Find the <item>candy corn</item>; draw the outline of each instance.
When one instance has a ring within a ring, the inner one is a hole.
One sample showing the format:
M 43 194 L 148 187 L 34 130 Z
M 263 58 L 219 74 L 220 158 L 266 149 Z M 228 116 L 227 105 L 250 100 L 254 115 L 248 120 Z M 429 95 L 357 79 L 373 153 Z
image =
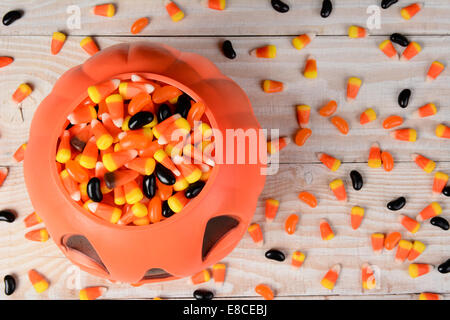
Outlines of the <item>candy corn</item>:
M 411 278 L 416 278 L 424 275 L 427 274 L 434 269 L 434 266 L 429 264 L 410 264 L 409 267 L 409 274 Z
M 138 154 L 139 153 L 135 150 L 124 150 L 103 155 L 102 160 L 104 165 L 107 170 L 111 172 L 116 170 L 122 166 L 126 163 L 134 159 Z
M 347 196 L 344 183 L 343 182 L 341 179 L 336 179 L 329 183 L 330 188 L 333 192 L 337 200 L 342 202 L 346 202 L 347 200 Z
M 96 144 L 99 150 L 105 150 L 109 148 L 112 144 L 114 139 L 113 138 L 105 128 L 101 122 L 96 119 L 95 119 L 91 121 L 91 128 L 92 132 L 94 135 L 96 140 Z
M 378 143 L 373 143 L 370 149 L 368 162 L 368 166 L 372 168 L 377 168 L 381 167 L 381 151 Z
M 21 103 L 24 99 L 30 95 L 32 91 L 32 89 L 29 84 L 23 83 L 19 85 L 19 86 L 13 94 L 12 96 L 12 100 L 17 103 Z
M 0 68 L 2 68 L 12 63 L 15 60 L 11 57 L 5 56 L 0 56 Z
M 101 83 L 96 85 L 90 86 L 88 89 L 88 94 L 90 98 L 94 103 L 98 103 L 105 99 L 106 98 L 114 91 L 118 88 L 120 81 L 119 79 L 113 79 Z
M 432 116 L 436 114 L 437 113 L 437 109 L 434 103 L 429 103 L 425 105 L 416 110 L 413 115 L 416 117 L 418 117 L 422 118 Z
M 268 142 L 267 143 L 267 150 L 269 154 L 274 154 L 280 151 L 287 146 L 290 142 L 291 141 L 290 138 L 286 137 L 280 137 L 282 138 L 275 139 Z
M 93 120 L 93 119 L 97 119 L 97 112 L 94 106 L 88 105 L 89 106 L 82 105 L 78 105 L 67 117 L 71 124 L 80 124 L 87 123 Z
M 317 62 L 315 58 L 311 56 L 309 56 L 306 61 L 305 67 L 303 73 L 304 77 L 308 79 L 313 79 L 317 78 L 318 71 L 317 70 Z
M 119 93 L 123 98 L 123 99 L 127 100 L 131 99 L 137 95 L 142 92 L 145 92 L 149 94 L 153 92 L 155 89 L 154 85 L 150 83 L 144 82 L 121 82 L 119 86 Z
M 37 293 L 41 293 L 47 290 L 49 286 L 49 284 L 47 280 L 39 273 L 36 270 L 32 269 L 28 271 L 28 277 L 35 290 Z
M 107 17 L 113 17 L 115 14 L 115 6 L 112 4 L 100 4 L 102 5 L 97 5 L 91 9 L 91 13 L 92 13 L 95 15 Z
M 223 285 L 225 279 L 226 269 L 226 268 L 225 264 L 221 263 L 217 263 L 212 266 L 212 274 L 214 281 L 216 285 Z
M 91 287 L 85 288 L 80 290 L 79 295 L 80 300 L 94 300 L 98 298 L 104 294 L 107 290 L 107 289 L 108 288 L 96 286 L 98 287 Z
M 351 102 L 351 101 L 355 100 L 359 92 L 360 88 L 362 84 L 362 80 L 358 78 L 354 77 L 352 77 L 348 79 L 347 88 L 347 101 Z
M 66 39 L 66 35 L 60 32 L 54 32 L 52 36 L 51 47 L 51 53 L 54 55 L 58 54 L 62 48 L 64 44 Z
M 402 15 L 403 19 L 408 20 L 415 16 L 421 9 L 422 8 L 422 4 L 418 3 L 414 3 L 401 9 L 401 17 Z
M 258 58 L 275 58 L 276 56 L 276 46 L 272 45 L 269 45 L 261 47 L 251 50 L 253 51 L 250 51 L 250 55 L 251 55 Z
M 89 210 L 95 215 L 100 218 L 106 221 L 108 221 L 114 224 L 116 224 L 119 220 L 122 214 L 122 210 L 116 207 L 114 207 L 103 203 L 93 202 L 92 202 L 87 205 Z
M 286 219 L 285 224 L 285 230 L 287 234 L 291 235 L 295 233 L 296 226 L 298 222 L 299 218 L 298 215 L 294 214 L 292 214 Z
M 419 230 L 420 226 L 420 223 L 413 219 L 409 217 L 403 215 L 399 215 L 398 219 L 401 224 L 410 232 L 414 234 L 415 233 Z
M 447 126 L 443 124 L 440 124 L 436 127 L 435 132 L 436 136 L 440 138 L 443 138 L 450 139 L 450 127 Z
M 124 113 L 124 105 L 122 96 L 119 94 L 115 94 L 108 96 L 105 100 L 105 102 L 107 106 L 109 114 L 115 126 L 119 128 L 121 127 L 123 123 Z
M 262 246 L 263 244 L 263 235 L 259 224 L 255 223 L 248 227 L 248 231 L 254 243 L 258 245 L 258 246 Z
M 398 58 L 398 55 L 391 41 L 389 40 L 384 40 L 379 46 L 380 50 L 389 58 L 395 60 L 399 59 Z
M 400 58 L 401 61 L 408 61 L 415 57 L 416 55 L 420 53 L 422 49 L 420 45 L 416 42 L 412 41 L 406 48 L 403 52 Z
M 425 171 L 425 172 L 430 173 L 435 169 L 436 165 L 436 164 L 434 161 L 427 158 L 421 155 L 417 154 L 411 154 L 411 157 L 419 167 Z
M 323 278 L 321 282 L 321 285 L 325 288 L 331 290 L 333 290 L 338 279 L 341 269 L 341 267 L 338 263 L 330 268 Z
M 270 287 L 267 287 L 269 286 L 262 284 L 260 284 L 255 287 L 255 292 L 260 295 L 266 300 L 273 300 L 274 298 L 274 294 Z
M 401 234 L 398 232 L 390 232 L 386 237 L 384 242 L 384 246 L 386 250 L 392 250 L 396 247 L 398 243 L 401 239 Z
M 13 157 L 16 162 L 20 162 L 24 160 L 25 152 L 27 145 L 27 143 L 24 143 L 14 152 Z
M 79 160 L 80 165 L 85 168 L 87 169 L 91 169 L 95 168 L 98 156 L 98 150 L 95 137 L 93 135 L 88 141 L 85 147 L 84 148 Z
M 301 128 L 297 130 L 297 131 L 294 138 L 295 144 L 299 146 L 303 146 L 311 135 L 312 134 L 312 130 L 308 128 Z
M 226 4 L 226 0 L 203 0 L 204 6 L 211 9 L 221 11 L 225 9 Z
M 420 222 L 430 219 L 441 214 L 442 212 L 442 208 L 439 203 L 435 202 L 433 202 L 426 207 L 416 216 L 416 220 Z
M 426 245 L 422 242 L 415 240 L 410 251 L 407 258 L 410 261 L 412 261 L 419 257 L 425 250 L 426 249 Z
M 365 28 L 358 26 L 350 26 L 348 30 L 348 36 L 351 38 L 364 38 L 367 36 L 367 32 Z
M 297 105 L 296 107 L 297 121 L 300 126 L 303 127 L 307 126 L 309 122 L 310 117 L 310 113 L 311 107 L 308 105 Z
M 126 203 L 130 204 L 134 204 L 140 202 L 143 198 L 144 196 L 141 188 L 134 179 L 131 181 L 123 185 Z
M 375 111 L 371 108 L 367 108 L 360 116 L 360 124 L 363 125 L 373 121 L 376 120 L 377 116 Z
M 189 201 L 189 199 L 185 197 L 185 196 L 184 192 L 180 192 L 182 191 L 176 193 L 168 199 L 168 204 L 171 210 L 176 213 L 180 212 Z
M 442 300 L 442 296 L 438 294 L 434 293 L 424 292 L 419 295 L 419 300 Z
M 399 126 L 403 124 L 403 118 L 399 116 L 395 115 L 393 115 L 388 117 L 383 121 L 383 125 L 382 123 L 384 129 L 390 129 Z
M 165 0 L 164 4 L 167 12 L 171 18 L 173 22 L 177 22 L 183 19 L 184 17 L 184 13 L 174 2 L 169 0 Z
M 180 176 L 181 174 L 173 162 L 164 150 L 160 149 L 154 153 L 154 156 L 153 156 L 156 161 L 160 163 L 165 167 L 167 168 L 175 174 L 175 176 Z
M 156 161 L 152 158 L 139 157 L 132 160 L 126 163 L 125 166 L 129 169 L 136 171 L 143 175 L 150 175 L 154 172 Z
M 60 176 L 64 186 L 66 190 L 74 201 L 79 201 L 81 198 L 80 189 L 79 191 L 78 185 L 71 177 L 67 171 L 66 169 L 60 172 Z
M 33 212 L 25 217 L 24 221 L 25 227 L 30 227 L 38 224 L 42 222 L 42 219 L 38 216 L 36 212 Z
M 269 93 L 273 93 L 282 92 L 284 88 L 284 86 L 283 82 L 281 82 L 273 80 L 264 80 L 262 83 L 262 87 L 264 92 Z
M 379 254 L 382 252 L 385 245 L 384 243 L 385 239 L 385 235 L 381 233 L 373 233 L 371 236 L 371 241 L 373 252 L 378 255 Z
M 265 212 L 266 222 L 270 223 L 271 222 L 272 222 L 276 215 L 279 207 L 279 201 L 274 199 L 267 199 L 265 202 Z
M 407 128 L 405 129 L 400 129 L 390 132 L 391 137 L 395 138 L 394 139 L 402 141 L 415 142 L 417 138 L 417 133 L 415 129 Z
M 292 40 L 292 43 L 294 47 L 298 50 L 302 50 L 304 48 L 314 39 L 316 35 L 311 33 L 307 34 L 303 34 L 296 37 Z
M 449 175 L 442 172 L 436 172 L 434 177 L 432 189 L 433 195 L 437 195 L 441 194 L 446 185 L 449 180 Z
M 299 251 L 295 251 L 292 256 L 291 264 L 293 268 L 297 269 L 301 267 L 303 265 L 305 258 L 305 254 Z
M 331 227 L 326 219 L 320 219 L 319 224 L 320 231 L 322 240 L 330 240 L 334 238 L 334 234 L 332 229 L 331 228 Z
M 404 262 L 408 256 L 413 245 L 412 242 L 405 240 L 400 240 L 398 244 L 397 250 L 395 256 L 395 262 L 398 264 L 400 264 Z
M 210 272 L 206 269 L 202 271 L 201 271 L 196 274 L 192 275 L 190 279 L 191 284 L 196 285 L 204 283 L 210 281 L 211 277 Z
M 308 192 L 304 191 L 299 193 L 298 197 L 301 201 L 305 203 L 312 208 L 318 207 L 317 206 L 317 200 L 315 196 Z
M 426 80 L 428 82 L 430 82 L 437 79 L 442 72 L 444 71 L 445 67 L 442 63 L 438 61 L 434 61 L 430 66 L 427 73 Z
M 91 56 L 95 54 L 99 51 L 99 49 L 97 45 L 92 38 L 88 36 L 89 37 L 85 37 L 82 41 L 81 39 L 80 45 L 83 50 Z
M 372 268 L 368 263 L 364 263 L 361 267 L 361 273 L 362 285 L 363 289 L 368 290 L 374 289 L 376 286 L 376 281 L 375 274 Z
M 341 161 L 327 154 L 323 153 L 318 153 L 317 156 L 319 160 L 320 161 L 328 168 L 332 171 L 334 172 L 338 170 L 341 164 Z
M 359 228 L 363 219 L 365 210 L 361 207 L 355 206 L 351 208 L 351 225 L 353 230 L 355 230 Z
M 324 117 L 327 117 L 333 115 L 337 109 L 337 102 L 333 100 L 331 100 L 325 105 L 319 109 L 319 114 Z
M 47 230 L 44 228 L 40 228 L 42 229 L 38 229 L 30 231 L 25 234 L 25 238 L 32 241 L 40 242 L 44 242 L 48 240 L 49 239 L 49 235 Z
M 64 130 L 62 135 L 60 138 L 60 142 L 58 146 L 58 150 L 56 156 L 56 160 L 60 163 L 65 163 L 70 160 L 72 153 L 71 154 L 70 139 L 70 132 L 66 130 Z

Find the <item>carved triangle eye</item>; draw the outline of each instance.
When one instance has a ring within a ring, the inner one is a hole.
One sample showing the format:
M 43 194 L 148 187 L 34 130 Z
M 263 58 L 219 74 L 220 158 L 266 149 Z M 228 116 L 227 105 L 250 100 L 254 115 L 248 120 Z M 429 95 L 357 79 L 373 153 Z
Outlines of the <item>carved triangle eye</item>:
M 222 216 L 218 216 L 211 219 L 207 223 L 205 231 L 203 240 L 202 253 L 202 260 L 204 260 L 213 247 L 230 231 L 234 228 L 238 226 L 239 221 L 231 216 L 224 215 Z

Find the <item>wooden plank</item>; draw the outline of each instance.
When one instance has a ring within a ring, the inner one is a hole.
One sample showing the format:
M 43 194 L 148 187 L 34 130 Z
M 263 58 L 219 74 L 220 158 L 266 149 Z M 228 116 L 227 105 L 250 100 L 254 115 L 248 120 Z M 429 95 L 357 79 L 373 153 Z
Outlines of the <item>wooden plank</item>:
M 290 43 L 291 37 L 263 38 L 232 38 L 238 57 L 233 62 L 222 56 L 218 48 L 221 38 L 197 38 L 165 39 L 164 42 L 181 50 L 199 53 L 212 60 L 225 74 L 233 79 L 245 90 L 251 101 L 256 115 L 262 127 L 268 129 L 279 129 L 281 135 L 293 136 L 298 127 L 295 116 L 295 104 L 308 104 L 312 106 L 311 127 L 314 133 L 302 149 L 292 144 L 281 152 L 279 161 L 283 163 L 306 163 L 317 162 L 315 152 L 327 152 L 346 162 L 362 162 L 367 161 L 369 147 L 373 141 L 378 141 L 383 149 L 390 150 L 397 161 L 410 161 L 410 153 L 418 152 L 440 161 L 449 161 L 450 141 L 436 138 L 434 129 L 438 123 L 449 121 L 450 110 L 447 106 L 450 94 L 446 84 L 450 79 L 448 72 L 444 72 L 438 80 L 431 84 L 424 83 L 424 76 L 431 61 L 438 59 L 446 63 L 450 48 L 446 43 L 447 37 L 414 37 L 425 49 L 412 62 L 391 62 L 375 47 L 383 38 L 375 37 L 360 41 L 334 37 L 320 37 L 301 53 L 293 49 Z M 14 56 L 16 62 L 0 71 L 0 80 L 4 88 L 0 94 L 1 109 L 0 118 L 0 131 L 2 135 L 0 142 L 0 165 L 14 165 L 10 156 L 19 145 L 27 140 L 28 131 L 34 111 L 56 81 L 67 69 L 83 62 L 88 57 L 79 47 L 80 37 L 71 37 L 58 56 L 50 56 L 48 37 L 22 37 L 20 43 L 13 37 L 2 37 L 0 54 Z M 399 114 L 407 119 L 404 126 L 418 129 L 419 138 L 416 143 L 394 141 L 381 126 L 382 120 L 392 114 Z M 329 99 L 336 99 L 339 105 L 337 113 L 349 121 L 351 129 L 348 136 L 341 135 L 328 120 L 319 116 L 316 111 Z M 20 82 L 30 82 L 34 87 L 34 93 L 22 103 L 25 121 L 21 125 L 18 112 L 10 97 Z M 261 61 L 248 55 L 249 49 L 272 42 L 278 47 L 278 57 L 272 61 Z M 345 102 L 346 80 L 350 76 L 360 76 L 364 83 L 357 101 L 350 103 Z M 301 74 L 305 58 L 309 53 L 317 57 L 319 68 L 319 79 L 307 80 Z M 416 108 L 432 101 L 437 104 L 439 111 L 436 116 L 426 119 L 412 119 L 412 113 Z M 286 91 L 278 94 L 267 94 L 262 91 L 260 83 L 264 78 L 284 81 L 287 87 Z M 396 103 L 398 94 L 404 88 L 411 88 L 414 93 L 408 109 L 401 109 Z M 378 114 L 379 119 L 365 126 L 359 125 L 359 114 L 368 107 L 374 108 Z M 98 42 L 103 49 L 117 43 L 136 41 L 131 37 L 100 38 Z M 163 41 L 161 38 L 144 38 L 150 41 Z
M 425 222 L 417 235 L 410 235 L 397 221 L 398 213 L 388 212 L 384 205 L 393 198 L 402 195 L 407 197 L 408 203 L 401 213 L 413 217 L 430 202 L 430 188 L 432 177 L 416 168 L 412 163 L 401 163 L 389 174 L 380 169 L 370 169 L 364 164 L 345 164 L 335 173 L 331 173 L 320 164 L 299 164 L 281 165 L 279 174 L 268 177 L 253 220 L 261 224 L 265 238 L 264 249 L 256 248 L 249 236 L 245 235 L 239 245 L 224 261 L 228 267 L 226 282 L 223 288 L 214 288 L 212 281 L 200 287 L 213 289 L 218 297 L 252 298 L 256 296 L 253 289 L 258 283 L 267 283 L 274 288 L 279 298 L 314 298 L 325 299 L 350 297 L 359 295 L 363 298 L 384 298 L 391 299 L 416 297 L 417 293 L 427 291 L 450 294 L 450 278 L 435 271 L 419 279 L 411 279 L 407 272 L 408 262 L 397 266 L 393 260 L 393 252 L 385 252 L 380 256 L 375 256 L 372 252 L 369 239 L 371 233 L 398 231 L 407 239 L 417 239 L 427 244 L 427 249 L 417 261 L 437 265 L 449 258 L 450 252 L 448 233 Z M 14 273 L 19 278 L 18 291 L 10 298 L 17 299 L 65 299 L 76 298 L 77 291 L 74 287 L 75 269 L 51 241 L 44 243 L 33 243 L 23 238 L 25 230 L 22 220 L 32 209 L 25 190 L 22 167 L 15 166 L 0 192 L 0 208 L 14 208 L 18 214 L 18 220 L 12 224 L 0 224 L 0 274 Z M 104 285 L 110 288 L 105 297 L 110 299 L 163 297 L 170 298 L 190 298 L 195 287 L 186 284 L 186 279 L 165 283 L 145 285 L 137 288 L 124 284 L 112 284 L 81 271 L 80 286 Z M 328 188 L 327 182 L 334 177 L 342 177 L 349 183 L 348 172 L 356 168 L 364 175 L 365 187 L 357 193 L 348 186 L 349 203 L 345 205 L 337 203 Z M 368 293 L 362 293 L 359 266 L 366 261 L 381 268 L 381 279 L 380 288 Z M 37 296 L 26 278 L 26 272 L 33 267 L 49 278 L 51 286 L 48 292 Z M 329 293 L 319 285 L 320 280 L 330 266 L 336 263 L 342 263 L 343 271 L 334 291 Z M 281 200 L 279 213 L 272 224 L 265 224 L 263 202 L 268 196 Z M 354 232 L 349 225 L 349 210 L 354 204 L 366 207 L 366 215 L 360 228 Z M 328 218 L 337 236 L 328 243 L 320 239 L 318 224 L 319 218 Z M 311 209 L 297 200 L 297 193 L 302 190 L 312 191 L 320 201 L 317 208 Z M 283 230 L 284 221 L 292 213 L 299 213 L 300 219 L 295 235 L 288 236 Z M 284 263 L 271 262 L 264 258 L 264 251 L 271 248 L 278 248 L 286 253 L 288 259 Z M 300 270 L 292 270 L 290 266 L 291 253 L 295 250 L 302 250 L 308 257 Z M 440 196 L 438 200 L 444 208 L 444 217 L 449 218 L 450 199 Z M 437 164 L 442 171 L 450 172 L 450 162 Z
M 2 1 L 0 7 L 1 13 L 13 9 L 20 8 L 25 10 L 25 17 L 8 27 L 1 26 L 0 35 L 50 35 L 57 30 L 64 30 L 73 35 L 95 34 L 100 35 L 130 35 L 130 27 L 135 20 L 143 16 L 149 16 L 151 24 L 143 31 L 142 35 L 160 36 L 223 35 L 295 35 L 302 32 L 314 32 L 324 35 L 346 35 L 348 26 L 353 24 L 365 26 L 371 13 L 367 13 L 369 6 L 379 5 L 379 1 L 361 0 L 333 1 L 335 9 L 330 17 L 326 19 L 320 18 L 321 1 L 311 0 L 291 0 L 286 2 L 290 4 L 291 9 L 288 13 L 280 14 L 271 8 L 270 1 L 252 0 L 228 0 L 226 10 L 221 12 L 205 8 L 200 4 L 200 0 L 181 0 L 175 1 L 186 14 L 185 19 L 177 23 L 171 21 L 163 6 L 163 0 L 154 1 L 136 0 L 116 2 L 117 14 L 112 18 L 96 17 L 89 12 L 93 2 L 86 0 L 76 2 L 80 13 L 81 24 L 79 29 L 69 29 L 66 22 L 75 11 L 67 11 L 74 2 L 69 0 L 51 0 L 41 1 L 22 0 L 18 1 Z M 404 21 L 400 15 L 400 8 L 410 2 L 396 4 L 387 10 L 379 9 L 381 20 L 380 28 L 371 30 L 371 34 L 384 35 L 399 32 L 410 34 L 449 34 L 450 26 L 448 19 L 450 7 L 444 0 L 427 0 L 425 7 L 419 14 L 409 21 Z M 94 3 L 105 3 L 99 0 Z

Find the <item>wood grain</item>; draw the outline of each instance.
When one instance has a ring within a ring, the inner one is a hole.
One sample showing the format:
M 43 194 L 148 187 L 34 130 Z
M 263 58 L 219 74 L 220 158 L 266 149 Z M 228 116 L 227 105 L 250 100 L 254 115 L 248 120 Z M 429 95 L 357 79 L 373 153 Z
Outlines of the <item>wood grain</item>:
M 175 1 L 185 13 L 186 18 L 176 24 L 171 21 L 163 5 L 163 0 L 139 0 L 115 1 L 118 13 L 112 18 L 99 17 L 91 14 L 89 9 L 95 4 L 105 3 L 102 1 L 91 1 L 49 0 L 43 1 L 21 0 L 4 0 L 0 5 L 1 12 L 19 8 L 26 10 L 24 18 L 7 27 L 1 26 L 0 35 L 49 35 L 58 30 L 66 31 L 73 35 L 130 35 L 130 27 L 136 19 L 146 16 L 151 20 L 150 25 L 142 31 L 141 35 L 152 36 L 186 36 L 199 35 L 203 36 L 232 35 L 296 35 L 303 32 L 313 32 L 323 35 L 346 35 L 348 27 L 353 24 L 365 26 L 370 15 L 367 11 L 369 6 L 380 5 L 380 0 L 333 0 L 334 11 L 327 20 L 320 17 L 321 0 L 294 0 L 286 1 L 292 7 L 288 13 L 281 14 L 273 10 L 268 0 L 227 0 L 226 10 L 220 12 L 203 7 L 199 0 L 181 0 Z M 411 35 L 438 35 L 450 33 L 450 23 L 448 19 L 450 9 L 444 0 L 427 0 L 424 9 L 411 20 L 405 21 L 400 15 L 400 8 L 413 2 L 398 3 L 387 10 L 380 9 L 381 28 L 370 30 L 371 34 L 383 35 L 399 32 Z M 81 25 L 80 29 L 68 29 L 67 20 L 70 15 L 66 9 L 75 3 L 80 8 Z

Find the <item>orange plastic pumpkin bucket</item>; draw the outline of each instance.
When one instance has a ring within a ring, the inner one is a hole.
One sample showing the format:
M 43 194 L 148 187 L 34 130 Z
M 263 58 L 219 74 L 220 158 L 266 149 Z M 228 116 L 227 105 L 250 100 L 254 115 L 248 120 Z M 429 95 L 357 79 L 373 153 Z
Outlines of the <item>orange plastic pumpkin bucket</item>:
M 60 181 L 55 162 L 57 142 L 69 113 L 87 96 L 87 87 L 111 79 L 129 79 L 132 74 L 141 74 L 148 78 L 174 85 L 197 101 L 203 101 L 207 107 L 206 115 L 212 127 L 222 133 L 227 129 L 260 129 L 247 97 L 237 84 L 222 74 L 212 62 L 196 54 L 184 53 L 163 44 L 139 42 L 137 43 L 116 45 L 101 51 L 82 64 L 69 70 L 60 77 L 50 94 L 42 101 L 33 118 L 24 165 L 25 179 L 30 198 L 35 210 L 42 217 L 53 240 L 68 258 L 86 272 L 115 281 L 137 284 L 174 279 L 191 275 L 204 269 L 222 259 L 236 246 L 244 234 L 253 216 L 259 194 L 262 190 L 266 178 L 261 173 L 265 165 L 259 160 L 253 164 L 216 164 L 202 192 L 181 211 L 170 218 L 159 223 L 145 226 L 120 226 L 108 223 L 87 212 L 70 198 Z

